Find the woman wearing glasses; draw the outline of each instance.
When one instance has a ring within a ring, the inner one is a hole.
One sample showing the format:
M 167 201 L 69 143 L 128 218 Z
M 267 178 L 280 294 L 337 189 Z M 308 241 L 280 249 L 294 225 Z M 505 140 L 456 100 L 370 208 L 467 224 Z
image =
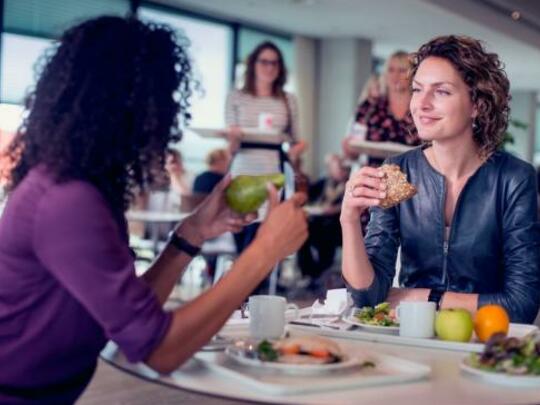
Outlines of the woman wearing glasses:
M 283 171 L 282 163 L 283 157 L 281 144 L 262 148 L 260 144 L 241 145 L 243 135 L 242 130 L 249 129 L 260 131 L 261 142 L 264 142 L 265 135 L 270 142 L 272 134 L 284 134 L 290 147 L 287 153 L 290 160 L 295 163 L 306 147 L 305 141 L 298 141 L 298 110 L 296 96 L 283 90 L 287 80 L 287 71 L 281 51 L 274 43 L 268 41 L 260 44 L 251 52 L 247 59 L 243 85 L 241 89 L 235 89 L 229 94 L 226 103 L 226 120 L 230 150 L 233 155 L 231 169 L 233 176 L 244 174 L 252 175 L 273 173 Z M 242 250 L 250 243 L 254 236 L 257 228 L 257 223 L 245 228 L 243 232 L 235 235 L 238 252 Z

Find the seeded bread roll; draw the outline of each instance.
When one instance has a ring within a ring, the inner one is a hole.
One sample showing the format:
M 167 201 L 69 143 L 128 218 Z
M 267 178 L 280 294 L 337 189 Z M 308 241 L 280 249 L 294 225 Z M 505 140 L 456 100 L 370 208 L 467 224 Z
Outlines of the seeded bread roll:
M 409 199 L 415 195 L 417 191 L 415 187 L 407 181 L 406 175 L 401 171 L 399 166 L 394 164 L 386 164 L 381 166 L 381 170 L 385 173 L 385 182 L 387 186 L 386 193 L 386 198 L 382 199 L 379 206 L 383 208 L 389 208 Z

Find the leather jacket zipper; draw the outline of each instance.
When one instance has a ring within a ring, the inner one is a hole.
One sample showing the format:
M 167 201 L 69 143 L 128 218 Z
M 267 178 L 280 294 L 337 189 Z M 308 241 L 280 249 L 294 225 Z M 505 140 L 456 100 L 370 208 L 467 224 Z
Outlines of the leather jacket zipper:
M 448 251 L 449 244 L 445 237 L 445 239 L 443 242 L 443 266 L 442 270 L 443 276 L 442 281 L 444 285 L 445 283 L 445 289 L 448 290 L 448 286 L 449 282 L 447 272 Z
M 443 267 L 442 271 L 443 275 L 442 280 L 447 292 L 449 289 L 449 283 L 450 283 L 448 275 L 447 267 L 449 248 L 449 243 L 452 238 L 453 228 L 454 230 L 457 215 L 461 207 L 461 203 L 462 197 L 472 178 L 476 176 L 478 169 L 473 175 L 468 178 L 461 191 L 457 200 L 456 204 L 450 225 L 448 236 L 446 238 L 445 221 L 445 212 L 446 190 L 446 183 L 443 177 L 443 200 L 442 205 L 443 227 Z
M 442 204 L 441 202 L 442 208 L 441 210 L 442 214 L 442 225 L 443 247 L 443 252 L 442 275 L 442 281 L 443 286 L 448 284 L 447 269 L 448 243 L 446 232 L 446 225 L 445 214 L 446 188 L 446 181 L 444 177 L 442 177 L 442 186 L 443 190 L 442 199 Z

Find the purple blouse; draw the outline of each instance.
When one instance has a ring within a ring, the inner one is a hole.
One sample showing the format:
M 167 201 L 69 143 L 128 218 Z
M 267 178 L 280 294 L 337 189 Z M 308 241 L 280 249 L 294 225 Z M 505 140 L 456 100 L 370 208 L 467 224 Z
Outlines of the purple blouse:
M 149 286 L 135 275 L 133 259 L 122 232 L 100 192 L 92 185 L 83 181 L 56 183 L 43 167 L 31 171 L 10 196 L 0 221 L 0 365 L 0 403 L 29 403 L 35 401 L 53 403 L 74 402 L 88 383 L 95 368 L 98 354 L 108 339 L 115 341 L 131 362 L 145 360 L 161 341 L 169 327 L 171 315 L 163 311 L 157 298 Z

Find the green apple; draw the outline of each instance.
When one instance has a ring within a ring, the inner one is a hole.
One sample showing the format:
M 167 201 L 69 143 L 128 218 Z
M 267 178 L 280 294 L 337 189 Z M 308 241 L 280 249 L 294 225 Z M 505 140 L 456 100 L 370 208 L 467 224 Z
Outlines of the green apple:
M 472 316 L 468 310 L 460 308 L 452 308 L 450 309 L 444 309 L 439 311 L 436 316 L 435 323 L 435 330 L 436 334 L 440 339 L 450 341 L 467 342 L 471 339 L 474 327 Z

